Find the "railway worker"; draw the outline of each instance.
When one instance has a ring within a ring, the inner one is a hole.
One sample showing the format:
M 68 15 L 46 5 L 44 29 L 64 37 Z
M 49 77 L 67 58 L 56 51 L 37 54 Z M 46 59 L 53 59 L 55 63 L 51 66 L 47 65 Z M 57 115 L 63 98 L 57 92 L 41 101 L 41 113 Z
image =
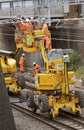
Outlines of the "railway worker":
M 26 57 L 24 53 L 21 55 L 19 62 L 20 70 L 21 74 L 22 73 L 24 72 L 24 63 L 26 59 Z
M 26 42 L 28 47 L 32 47 L 32 39 L 29 34 L 28 36 L 27 34 L 26 38 Z
M 49 33 L 46 34 L 46 35 L 42 37 L 42 41 L 44 42 L 44 46 L 46 51 L 51 50 L 51 39 Z
M 42 31 L 43 29 L 45 36 L 46 34 L 47 32 L 48 34 L 48 26 L 46 22 L 46 19 L 44 18 L 42 18 Z
M 51 39 L 49 35 L 50 34 L 46 34 L 45 39 L 44 37 L 45 41 L 45 50 L 48 50 L 46 51 L 51 50 Z
M 41 73 L 41 69 L 40 65 L 35 62 L 33 62 L 33 70 L 34 74 Z

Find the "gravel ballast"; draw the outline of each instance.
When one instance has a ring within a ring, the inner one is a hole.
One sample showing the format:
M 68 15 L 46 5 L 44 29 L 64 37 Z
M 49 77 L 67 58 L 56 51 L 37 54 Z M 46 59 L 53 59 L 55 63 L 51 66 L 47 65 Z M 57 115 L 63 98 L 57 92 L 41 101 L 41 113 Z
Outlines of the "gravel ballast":
M 54 130 L 54 129 L 50 127 L 45 124 L 44 124 L 41 122 L 33 118 L 18 111 L 14 109 L 12 109 L 13 113 L 16 126 L 16 129 L 19 130 Z

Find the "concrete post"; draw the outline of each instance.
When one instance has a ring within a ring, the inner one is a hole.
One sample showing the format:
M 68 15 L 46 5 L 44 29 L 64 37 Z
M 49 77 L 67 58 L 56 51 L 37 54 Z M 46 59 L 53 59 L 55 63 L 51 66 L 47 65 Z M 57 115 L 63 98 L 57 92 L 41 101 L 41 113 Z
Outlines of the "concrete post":
M 51 25 L 51 17 L 50 4 L 50 0 L 48 0 L 48 21 L 50 27 Z
M 13 16 L 13 2 L 10 2 L 10 16 Z
M 2 9 L 2 5 L 0 1 L 0 9 Z

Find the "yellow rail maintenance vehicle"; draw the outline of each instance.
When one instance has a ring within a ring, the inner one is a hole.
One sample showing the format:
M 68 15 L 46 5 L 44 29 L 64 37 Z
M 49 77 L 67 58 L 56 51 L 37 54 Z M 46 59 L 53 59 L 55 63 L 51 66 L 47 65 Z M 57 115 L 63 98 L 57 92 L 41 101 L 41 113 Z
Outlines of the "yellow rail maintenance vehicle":
M 0 62 L 2 67 L 3 75 L 4 73 L 4 78 L 6 85 L 6 89 L 7 87 L 8 92 L 11 92 L 15 94 L 20 94 L 21 93 L 21 89 L 23 89 L 25 84 L 23 76 L 20 76 L 16 75 L 17 70 L 16 65 L 16 60 L 12 58 L 14 56 L 13 52 L 10 51 L 0 50 Z
M 79 113 L 80 114 L 82 113 L 82 109 L 84 106 L 84 102 L 82 98 L 81 100 L 81 95 L 79 92 L 75 92 L 73 88 L 75 87 L 75 81 L 73 81 L 74 72 L 72 71 L 68 71 L 68 63 L 70 62 L 69 51 L 71 50 L 65 49 L 52 49 L 47 52 L 46 52 L 44 44 L 44 41 L 41 39 L 45 36 L 43 30 L 39 29 L 34 29 L 31 31 L 24 31 L 23 35 L 21 36 L 31 38 L 31 45 L 30 47 L 28 43 L 27 45 L 27 41 L 26 39 L 23 43 L 23 39 L 20 39 L 16 44 L 17 49 L 21 49 L 20 48 L 27 52 L 36 52 L 41 51 L 45 66 L 45 73 L 37 73 L 35 76 L 35 87 L 37 91 L 33 92 L 34 91 L 27 91 L 27 95 L 28 103 L 27 102 L 28 107 L 32 109 L 32 111 L 36 112 L 37 109 L 41 109 L 39 110 L 44 113 L 47 112 L 49 113 L 50 117 L 54 117 L 58 115 L 60 110 L 64 108 L 69 108 L 70 112 L 74 113 L 75 114 Z M 49 34 L 50 36 L 50 31 Z M 17 40 L 19 39 L 14 39 Z

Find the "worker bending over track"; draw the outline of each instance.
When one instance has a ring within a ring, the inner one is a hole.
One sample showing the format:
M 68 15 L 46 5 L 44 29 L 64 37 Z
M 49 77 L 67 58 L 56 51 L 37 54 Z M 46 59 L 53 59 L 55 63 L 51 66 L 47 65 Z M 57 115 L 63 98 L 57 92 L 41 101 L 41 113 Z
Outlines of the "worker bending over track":
M 36 64 L 38 63 L 33 62 L 33 70 L 34 74 L 39 73 L 41 73 L 41 69 L 40 65 Z

